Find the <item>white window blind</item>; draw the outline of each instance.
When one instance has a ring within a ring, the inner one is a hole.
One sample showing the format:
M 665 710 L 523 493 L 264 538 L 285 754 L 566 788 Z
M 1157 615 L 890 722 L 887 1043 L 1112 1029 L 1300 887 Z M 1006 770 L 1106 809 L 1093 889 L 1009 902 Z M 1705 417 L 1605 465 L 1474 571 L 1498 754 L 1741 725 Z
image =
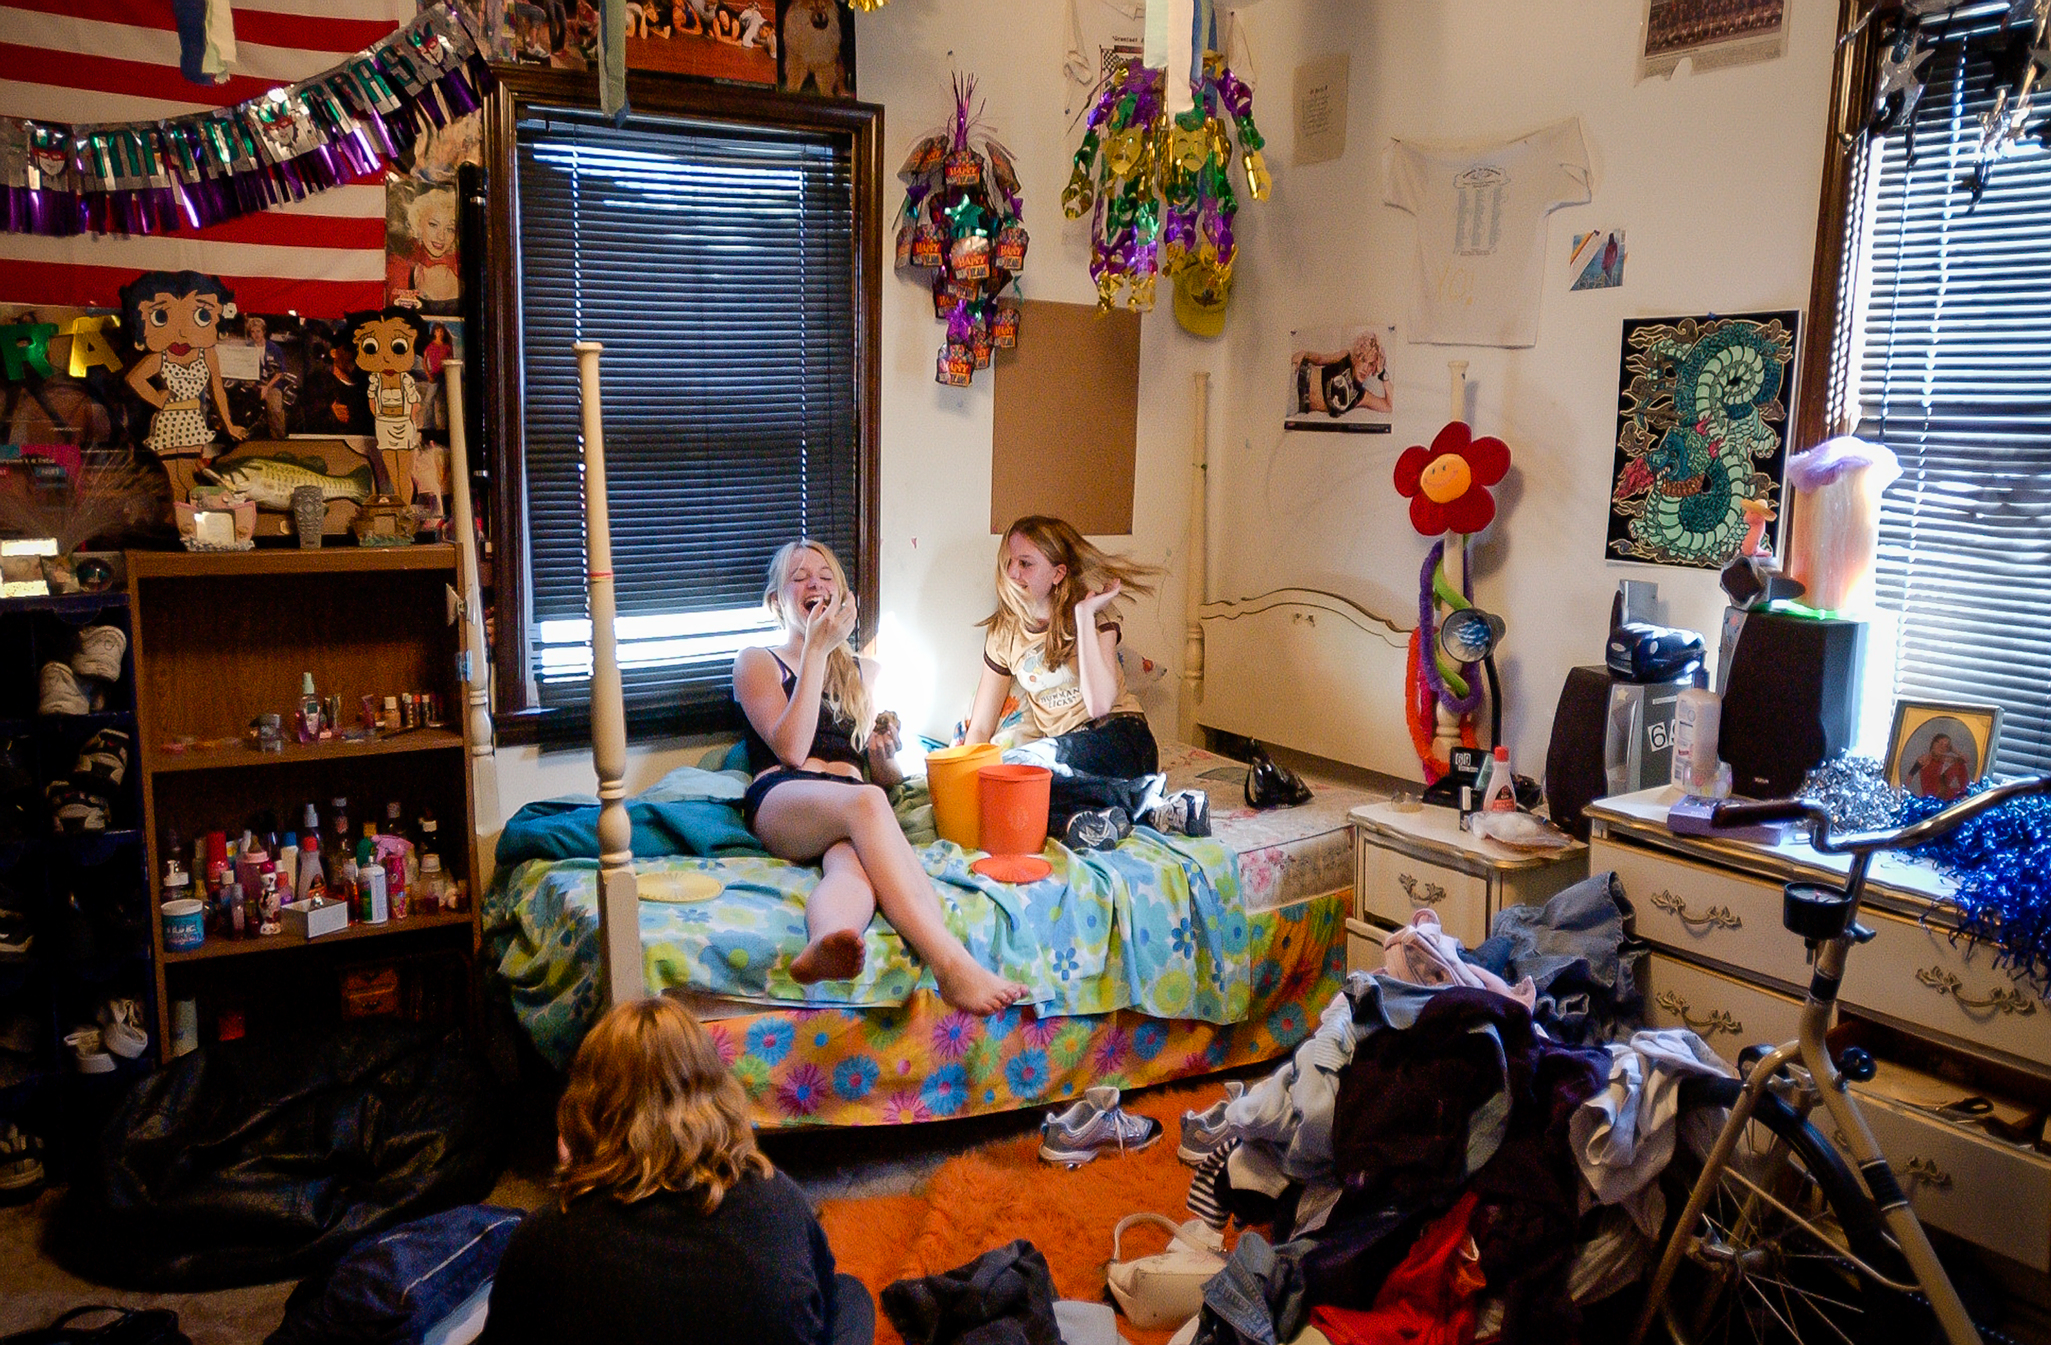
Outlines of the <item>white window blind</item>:
M 1857 435 L 1887 444 L 1900 458 L 1904 475 L 1884 496 L 1878 600 L 1900 616 L 1894 690 L 1897 698 L 2001 704 L 2005 713 L 1996 770 L 2007 773 L 2051 772 L 2051 153 L 2032 137 L 1995 162 L 1977 204 L 1967 186 L 1981 139 L 1981 114 L 1992 108 L 1993 55 L 2008 39 L 1998 28 L 2006 5 L 1978 3 L 1924 26 L 1942 39 L 1924 70 L 1930 80 L 1911 140 L 1904 126 L 1871 144 L 1855 181 L 1874 205 L 1862 222 L 1851 211 L 1864 291 L 1854 332 Z
M 822 538 L 854 567 L 860 510 L 853 195 L 850 141 L 846 135 L 737 129 L 638 115 L 620 127 L 589 113 L 532 109 L 516 126 L 525 445 L 525 525 L 530 569 L 528 655 L 538 705 L 567 710 L 551 728 L 573 730 L 588 706 L 590 635 L 585 570 L 580 397 L 571 342 L 600 340 L 620 660 L 630 721 L 639 728 L 711 726 L 731 719 L 731 657 L 742 644 L 762 643 L 771 626 L 760 601 L 766 564 L 778 545 L 802 534 Z

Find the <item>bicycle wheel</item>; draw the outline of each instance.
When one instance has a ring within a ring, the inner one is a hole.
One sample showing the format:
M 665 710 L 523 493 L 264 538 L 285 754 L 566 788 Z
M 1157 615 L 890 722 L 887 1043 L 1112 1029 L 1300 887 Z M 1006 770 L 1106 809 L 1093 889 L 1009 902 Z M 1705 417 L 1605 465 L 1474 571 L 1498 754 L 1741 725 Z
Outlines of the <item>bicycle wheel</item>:
M 1686 1253 L 1660 1310 L 1675 1345 L 1909 1345 L 1929 1339 L 1931 1319 L 1917 1302 L 1862 1273 L 1853 1257 L 1899 1283 L 1908 1278 L 1905 1264 L 1886 1234 L 1877 1208 L 1841 1155 L 1778 1097 L 1768 1092 L 1761 1100 L 1698 1226 L 1686 1232 Z M 1687 1142 L 1689 1111 L 1731 1106 L 1741 1089 L 1735 1078 L 1693 1080 L 1682 1090 L 1683 1136 L 1664 1179 L 1669 1206 L 1669 1238 L 1700 1172 L 1713 1131 L 1702 1136 L 1700 1153 Z

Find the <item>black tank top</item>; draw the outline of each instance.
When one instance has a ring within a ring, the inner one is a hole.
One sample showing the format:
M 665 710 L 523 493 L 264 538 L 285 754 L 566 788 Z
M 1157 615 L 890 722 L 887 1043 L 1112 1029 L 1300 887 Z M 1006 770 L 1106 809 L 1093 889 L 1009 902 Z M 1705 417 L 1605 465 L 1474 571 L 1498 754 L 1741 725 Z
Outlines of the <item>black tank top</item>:
M 844 715 L 836 715 L 822 696 L 817 724 L 808 757 L 827 762 L 842 762 L 856 766 L 866 779 L 867 763 L 865 754 L 854 746 L 852 736 L 855 726 L 852 719 Z M 743 712 L 744 736 L 751 775 L 757 775 L 781 763 L 778 756 Z M 772 649 L 769 653 L 782 671 L 781 686 L 787 698 L 795 691 L 798 677 Z

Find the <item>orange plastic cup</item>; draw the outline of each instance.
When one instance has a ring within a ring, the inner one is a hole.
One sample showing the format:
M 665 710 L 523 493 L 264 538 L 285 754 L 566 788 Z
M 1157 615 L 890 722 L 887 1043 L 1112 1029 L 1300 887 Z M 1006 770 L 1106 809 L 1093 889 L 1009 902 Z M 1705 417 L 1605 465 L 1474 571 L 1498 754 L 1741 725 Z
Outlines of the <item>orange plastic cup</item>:
M 991 743 L 937 749 L 927 754 L 925 759 L 936 830 L 940 837 L 968 849 L 980 849 L 980 800 L 978 770 L 1001 764 L 1001 749 Z
M 1023 765 L 993 765 L 980 769 L 980 847 L 994 855 L 1038 855 L 1047 839 L 1052 771 L 1042 767 Z

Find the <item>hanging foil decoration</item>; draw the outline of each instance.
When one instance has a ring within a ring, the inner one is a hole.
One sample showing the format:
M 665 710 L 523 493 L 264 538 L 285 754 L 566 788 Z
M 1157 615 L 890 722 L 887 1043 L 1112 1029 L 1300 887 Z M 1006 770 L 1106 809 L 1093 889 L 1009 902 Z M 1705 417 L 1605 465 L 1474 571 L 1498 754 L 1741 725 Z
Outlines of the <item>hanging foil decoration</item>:
M 899 173 L 907 192 L 897 220 L 896 263 L 900 270 L 931 269 L 936 317 L 946 323 L 946 337 L 937 357 L 936 382 L 958 386 L 971 384 L 975 371 L 989 366 L 994 349 L 1016 346 L 1019 331 L 1018 278 L 1024 267 L 1029 240 L 1022 221 L 1023 203 L 1016 170 L 1009 152 L 990 135 L 974 104 L 974 77 L 955 76 L 955 107 L 949 124 L 915 143 Z
M 208 226 L 359 180 L 407 152 L 425 122 L 437 127 L 480 106 L 495 81 L 464 18 L 442 2 L 327 73 L 269 91 L 240 105 L 154 121 L 86 126 L 0 117 L 0 223 L 9 232 L 52 235 L 165 233 Z
M 1097 285 L 1100 308 L 1110 309 L 1122 298 L 1133 309 L 1151 309 L 1158 277 L 1192 272 L 1192 288 L 1221 290 L 1229 280 L 1236 253 L 1233 222 L 1238 206 L 1230 169 L 1238 158 L 1248 194 L 1257 202 L 1268 198 L 1272 185 L 1263 155 L 1264 142 L 1252 118 L 1252 91 L 1227 67 L 1220 52 L 1206 51 L 1190 110 L 1172 117 L 1166 111 L 1164 71 L 1121 61 L 1106 77 L 1094 99 L 1062 202 L 1068 218 L 1092 217 L 1091 274 Z

